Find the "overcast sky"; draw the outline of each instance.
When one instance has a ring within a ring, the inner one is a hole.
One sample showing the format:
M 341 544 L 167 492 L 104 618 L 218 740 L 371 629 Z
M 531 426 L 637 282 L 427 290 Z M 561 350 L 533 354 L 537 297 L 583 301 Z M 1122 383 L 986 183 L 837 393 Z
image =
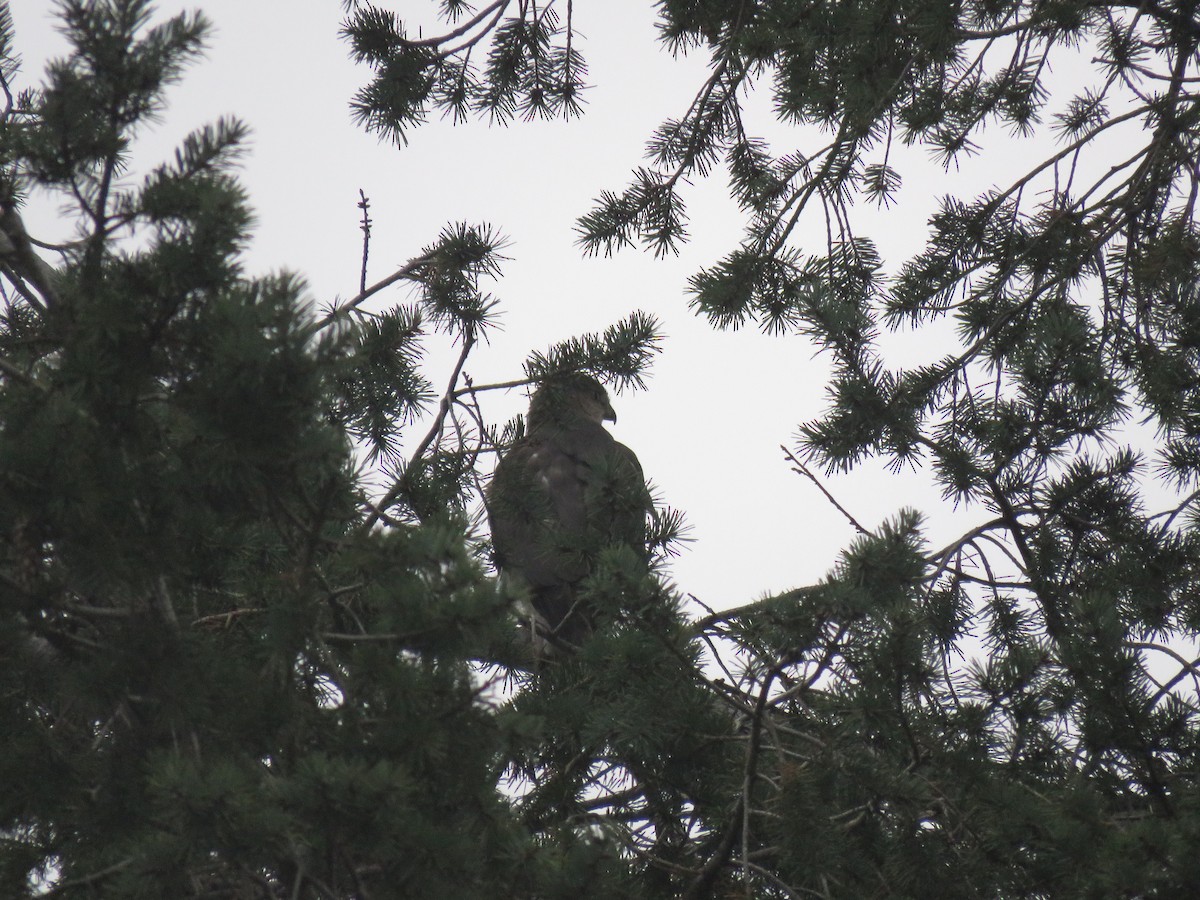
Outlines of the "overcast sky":
M 809 481 L 791 472 L 779 445 L 794 446 L 796 426 L 824 409 L 827 364 L 803 337 L 715 331 L 687 309 L 686 278 L 735 247 L 743 224 L 720 173 L 686 193 L 693 239 L 678 257 L 660 260 L 636 250 L 611 258 L 585 259 L 574 243 L 573 222 L 602 190 L 621 190 L 642 158 L 644 141 L 664 118 L 681 115 L 707 72 L 702 55 L 676 61 L 656 41 L 650 0 L 585 0 L 574 4 L 578 41 L 591 69 L 583 119 L 496 127 L 435 121 L 411 134 L 411 145 L 399 149 L 355 127 L 347 103 L 371 73 L 351 62 L 339 31 L 342 14 L 339 0 L 162 2 L 159 16 L 200 7 L 216 27 L 208 57 L 171 90 L 164 120 L 137 145 L 132 173 L 140 178 L 191 130 L 226 114 L 249 123 L 255 136 L 242 173 L 258 217 L 246 269 L 254 274 L 285 268 L 304 274 L 318 303 L 356 294 L 361 250 L 357 203 L 360 188 L 369 196 L 374 224 L 369 282 L 384 277 L 432 242 L 446 222 L 491 223 L 510 238 L 509 261 L 493 292 L 502 303 L 502 329 L 472 356 L 467 371 L 478 384 L 518 378 L 525 355 L 573 335 L 602 329 L 638 308 L 658 316 L 668 334 L 646 390 L 616 396 L 616 437 L 635 450 L 666 503 L 686 511 L 694 539 L 671 572 L 681 588 L 718 609 L 819 580 L 855 533 Z M 919 155 L 890 211 L 865 210 L 857 229 L 878 242 L 890 269 L 921 247 L 935 196 L 973 177 L 999 178 L 1008 163 L 999 132 L 999 153 L 960 173 L 947 173 Z M 941 503 L 921 472 L 896 476 L 872 466 L 825 482 L 843 504 L 869 528 L 906 505 L 936 511 Z M 38 82 L 45 58 L 64 51 L 46 0 L 14 0 L 12 11 L 24 64 L 19 86 Z M 818 136 L 773 125 L 766 116 L 761 124 L 779 152 L 819 146 Z M 489 395 L 484 412 L 497 424 L 526 406 L 522 391 Z M 29 226 L 44 240 L 64 236 L 52 209 L 43 205 L 30 211 Z M 433 341 L 427 374 L 440 389 L 450 371 L 452 349 Z M 937 544 L 962 530 L 963 518 L 943 507 L 932 522 L 931 539 Z M 398 0 L 400 14 L 430 20 L 433 0 Z M 382 307 L 407 299 L 394 290 L 376 301 Z

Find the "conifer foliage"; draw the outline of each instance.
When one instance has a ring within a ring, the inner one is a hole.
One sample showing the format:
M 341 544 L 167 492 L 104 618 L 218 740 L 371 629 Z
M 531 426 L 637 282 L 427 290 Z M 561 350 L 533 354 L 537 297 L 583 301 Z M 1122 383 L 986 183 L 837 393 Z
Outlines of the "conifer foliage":
M 741 756 L 736 793 L 706 810 L 690 831 L 696 858 L 638 857 L 676 878 L 683 896 L 1163 896 L 1200 890 L 1195 858 L 1197 781 L 1198 477 L 1200 238 L 1195 209 L 1200 190 L 1200 9 L 1193 0 L 861 0 L 660 0 L 658 34 L 670 51 L 708 56 L 708 74 L 687 108 L 653 132 L 626 188 L 602 190 L 577 222 L 581 250 L 602 255 L 639 245 L 661 256 L 688 238 L 686 187 L 722 167 L 746 221 L 741 243 L 691 279 L 693 308 L 720 330 L 755 322 L 767 332 L 800 335 L 834 362 L 825 415 L 802 425 L 791 457 L 798 473 L 848 472 L 869 459 L 928 473 L 975 525 L 940 548 L 928 546 L 926 517 L 907 510 L 853 544 L 822 584 L 700 619 L 693 629 L 722 663 Z M 516 109 L 555 53 L 581 46 L 569 28 L 530 41 L 549 4 L 498 0 L 473 19 L 450 18 L 447 34 L 410 42 L 399 23 L 380 60 L 419 64 L 430 90 L 378 114 L 372 125 L 395 136 L 431 110 L 494 115 L 498 97 Z M 921 253 L 887 261 L 861 223 L 864 207 L 897 203 L 907 169 L 931 159 L 956 172 L 991 150 L 998 179 L 939 200 Z M 901 366 L 889 360 L 884 339 L 902 329 L 916 334 L 926 358 Z M 506 78 L 466 60 L 483 52 L 512 63 Z M 456 76 L 472 87 L 451 110 L 445 86 Z M 774 147 L 755 130 L 765 98 L 769 104 Z M 352 3 L 360 17 L 379 4 Z
M 407 459 L 399 457 L 399 437 L 435 396 L 419 359 L 423 331 L 448 330 L 467 351 L 489 323 L 492 301 L 480 286 L 498 272 L 503 240 L 488 227 L 450 226 L 400 270 L 340 306 L 320 313 L 298 275 L 249 276 L 239 261 L 251 215 L 234 169 L 248 129 L 232 119 L 199 127 L 165 163 L 134 171 L 131 143 L 168 100 L 167 89 L 202 52 L 210 24 L 199 14 L 159 20 L 145 0 L 65 0 L 58 12 L 71 51 L 24 89 L 8 7 L 0 5 L 0 71 L 5 89 L 0 146 L 0 272 L 4 289 L 0 334 L 0 891 L 3 897 L 476 897 L 556 895 L 574 891 L 612 863 L 569 829 L 532 829 L 497 787 L 517 759 L 534 760 L 544 727 L 534 714 L 499 708 L 493 697 L 509 670 L 481 669 L 512 637 L 508 608 L 468 539 L 467 502 L 476 455 L 442 441 L 450 401 Z M 574 347 L 543 353 L 547 366 L 566 352 L 577 366 L 599 353 L 636 376 L 654 332 L 648 317 L 636 317 Z M 64 209 L 72 238 L 56 245 L 26 231 L 24 214 L 33 203 Z M 416 302 L 358 318 L 358 305 L 397 282 L 416 291 Z M 383 501 L 365 490 L 364 455 L 392 476 Z
M 401 267 L 343 303 L 321 307 L 297 275 L 251 276 L 239 261 L 251 216 L 235 169 L 248 129 L 233 119 L 199 126 L 163 164 L 136 172 L 130 148 L 202 49 L 210 26 L 201 13 L 160 20 L 146 0 L 65 0 L 57 7 L 71 50 L 27 87 L 6 5 L 0 17 L 0 896 L 84 898 L 1047 897 L 1189 896 L 1200 884 L 1199 708 L 1200 242 L 1194 211 L 1200 188 L 1200 11 L 1192 0 L 1104 3 L 1093 0 L 661 0 L 661 37 L 676 52 L 707 52 L 712 67 L 689 109 L 657 130 L 627 189 L 603 192 L 577 225 L 584 253 L 639 245 L 666 254 L 687 237 L 685 185 L 723 165 L 747 219 L 744 241 L 690 282 L 696 311 L 721 329 L 751 322 L 820 347 L 835 361 L 827 414 L 802 426 L 792 466 L 845 472 L 870 459 L 926 470 L 977 524 L 942 547 L 930 547 L 923 514 L 905 509 L 852 543 L 822 583 L 691 619 L 671 585 L 602 553 L 583 590 L 608 623 L 566 659 L 531 661 L 478 525 L 480 487 L 494 456 L 522 427 L 488 423 L 488 388 L 462 376 L 467 357 L 492 324 L 504 239 L 489 226 L 451 225 Z M 571 2 L 439 3 L 445 34 L 413 37 L 395 10 L 350 0 L 344 34 L 371 80 L 351 103 L 362 125 L 399 143 L 432 112 L 497 120 L 579 114 L 585 71 Z M 1027 142 L 1029 166 L 1009 184 L 941 201 L 924 251 L 889 261 L 855 225 L 864 202 L 893 202 L 914 148 L 953 166 L 997 138 Z M 637 386 L 659 347 L 654 317 L 635 311 L 608 330 L 531 353 L 516 384 L 571 370 Z M 782 154 L 754 135 L 745 102 L 756 81 L 797 143 Z M 908 368 L 890 364 L 881 337 L 901 327 L 931 334 L 936 354 Z M 27 232 L 23 212 L 35 203 L 63 209 L 74 236 L 60 244 Z M 461 351 L 451 373 L 432 373 L 421 357 L 428 330 L 449 333 Z M 681 519 L 665 508 L 647 526 L 657 557 L 669 553 Z M 394 284 L 410 286 L 414 302 L 381 308 Z M 1053 73 L 1083 59 L 1086 84 Z M 801 243 L 816 216 L 825 246 Z

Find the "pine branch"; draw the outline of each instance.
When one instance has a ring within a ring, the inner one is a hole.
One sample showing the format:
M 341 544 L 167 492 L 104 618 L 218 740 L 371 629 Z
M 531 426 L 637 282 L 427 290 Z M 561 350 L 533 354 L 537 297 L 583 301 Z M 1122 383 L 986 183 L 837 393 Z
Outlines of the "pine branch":
M 504 11 L 512 0 L 493 0 L 495 1 L 468 20 L 462 25 L 444 34 L 435 37 L 414 40 L 406 39 L 402 42 L 405 46 L 420 47 L 435 47 L 448 42 L 465 34 L 494 12 L 493 23 Z M 491 29 L 491 25 L 486 28 L 471 43 L 477 42 Z M 466 48 L 461 46 L 459 50 Z
M 475 333 L 469 330 L 464 333 L 461 350 L 452 372 L 446 389 L 439 403 L 438 410 L 430 427 L 411 455 L 410 467 L 423 457 L 435 438 L 441 434 L 454 401 L 454 392 L 468 356 L 476 343 Z M 367 532 L 379 521 L 384 511 L 401 496 L 409 486 L 406 477 L 402 475 L 373 509 L 360 527 L 360 532 Z
M 411 279 L 416 272 L 436 259 L 436 250 L 410 260 L 410 261 L 385 278 L 365 289 L 349 301 L 335 308 L 312 326 L 310 333 L 314 334 L 346 316 L 368 299 L 388 287 L 402 280 Z

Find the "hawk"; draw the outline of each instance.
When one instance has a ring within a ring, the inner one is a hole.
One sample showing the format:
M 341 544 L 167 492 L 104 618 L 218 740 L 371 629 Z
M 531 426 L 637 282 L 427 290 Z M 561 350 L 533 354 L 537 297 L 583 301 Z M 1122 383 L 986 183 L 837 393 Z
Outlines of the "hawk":
M 580 583 L 592 572 L 599 554 L 607 548 L 628 547 L 643 570 L 647 567 L 646 518 L 653 505 L 636 455 L 604 429 L 603 421 L 617 421 L 605 388 L 594 378 L 581 374 L 552 376 L 541 383 L 531 398 L 524 437 L 516 441 L 498 463 L 488 492 L 487 505 L 497 566 L 502 574 L 526 588 L 535 615 L 535 629 L 554 646 L 578 647 L 597 625 L 595 612 L 580 598 Z

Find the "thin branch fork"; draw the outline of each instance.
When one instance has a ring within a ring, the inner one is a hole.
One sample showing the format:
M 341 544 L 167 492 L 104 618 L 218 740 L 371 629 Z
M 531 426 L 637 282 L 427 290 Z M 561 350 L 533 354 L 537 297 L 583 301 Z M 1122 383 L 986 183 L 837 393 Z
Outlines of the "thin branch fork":
M 536 379 L 530 378 L 526 378 L 480 385 L 469 383 L 466 387 L 458 388 L 452 392 L 452 398 L 456 400 L 463 396 L 470 395 L 483 391 L 504 390 L 527 386 L 535 383 Z
M 771 685 L 780 672 L 778 667 L 767 673 L 755 704 L 743 773 L 743 786 L 720 844 L 704 866 L 700 874 L 690 885 L 682 896 L 682 900 L 698 900 L 710 893 L 722 868 L 727 864 L 740 837 L 741 845 L 740 861 L 744 871 L 749 868 L 749 820 L 751 797 L 751 787 L 756 777 L 758 760 Z
M 1160 652 L 1174 659 L 1181 666 L 1176 675 L 1160 688 L 1147 704 L 1147 708 L 1152 708 L 1165 696 L 1169 695 L 1176 685 L 1190 674 L 1199 688 L 1200 686 L 1200 658 L 1189 661 L 1175 650 L 1163 644 L 1152 642 L 1129 642 L 1130 649 Z
M 311 333 L 315 334 L 351 312 L 368 299 L 396 282 L 409 278 L 420 268 L 433 262 L 435 258 L 435 251 L 413 259 L 382 280 L 361 291 L 354 298 L 332 310 L 311 327 Z

